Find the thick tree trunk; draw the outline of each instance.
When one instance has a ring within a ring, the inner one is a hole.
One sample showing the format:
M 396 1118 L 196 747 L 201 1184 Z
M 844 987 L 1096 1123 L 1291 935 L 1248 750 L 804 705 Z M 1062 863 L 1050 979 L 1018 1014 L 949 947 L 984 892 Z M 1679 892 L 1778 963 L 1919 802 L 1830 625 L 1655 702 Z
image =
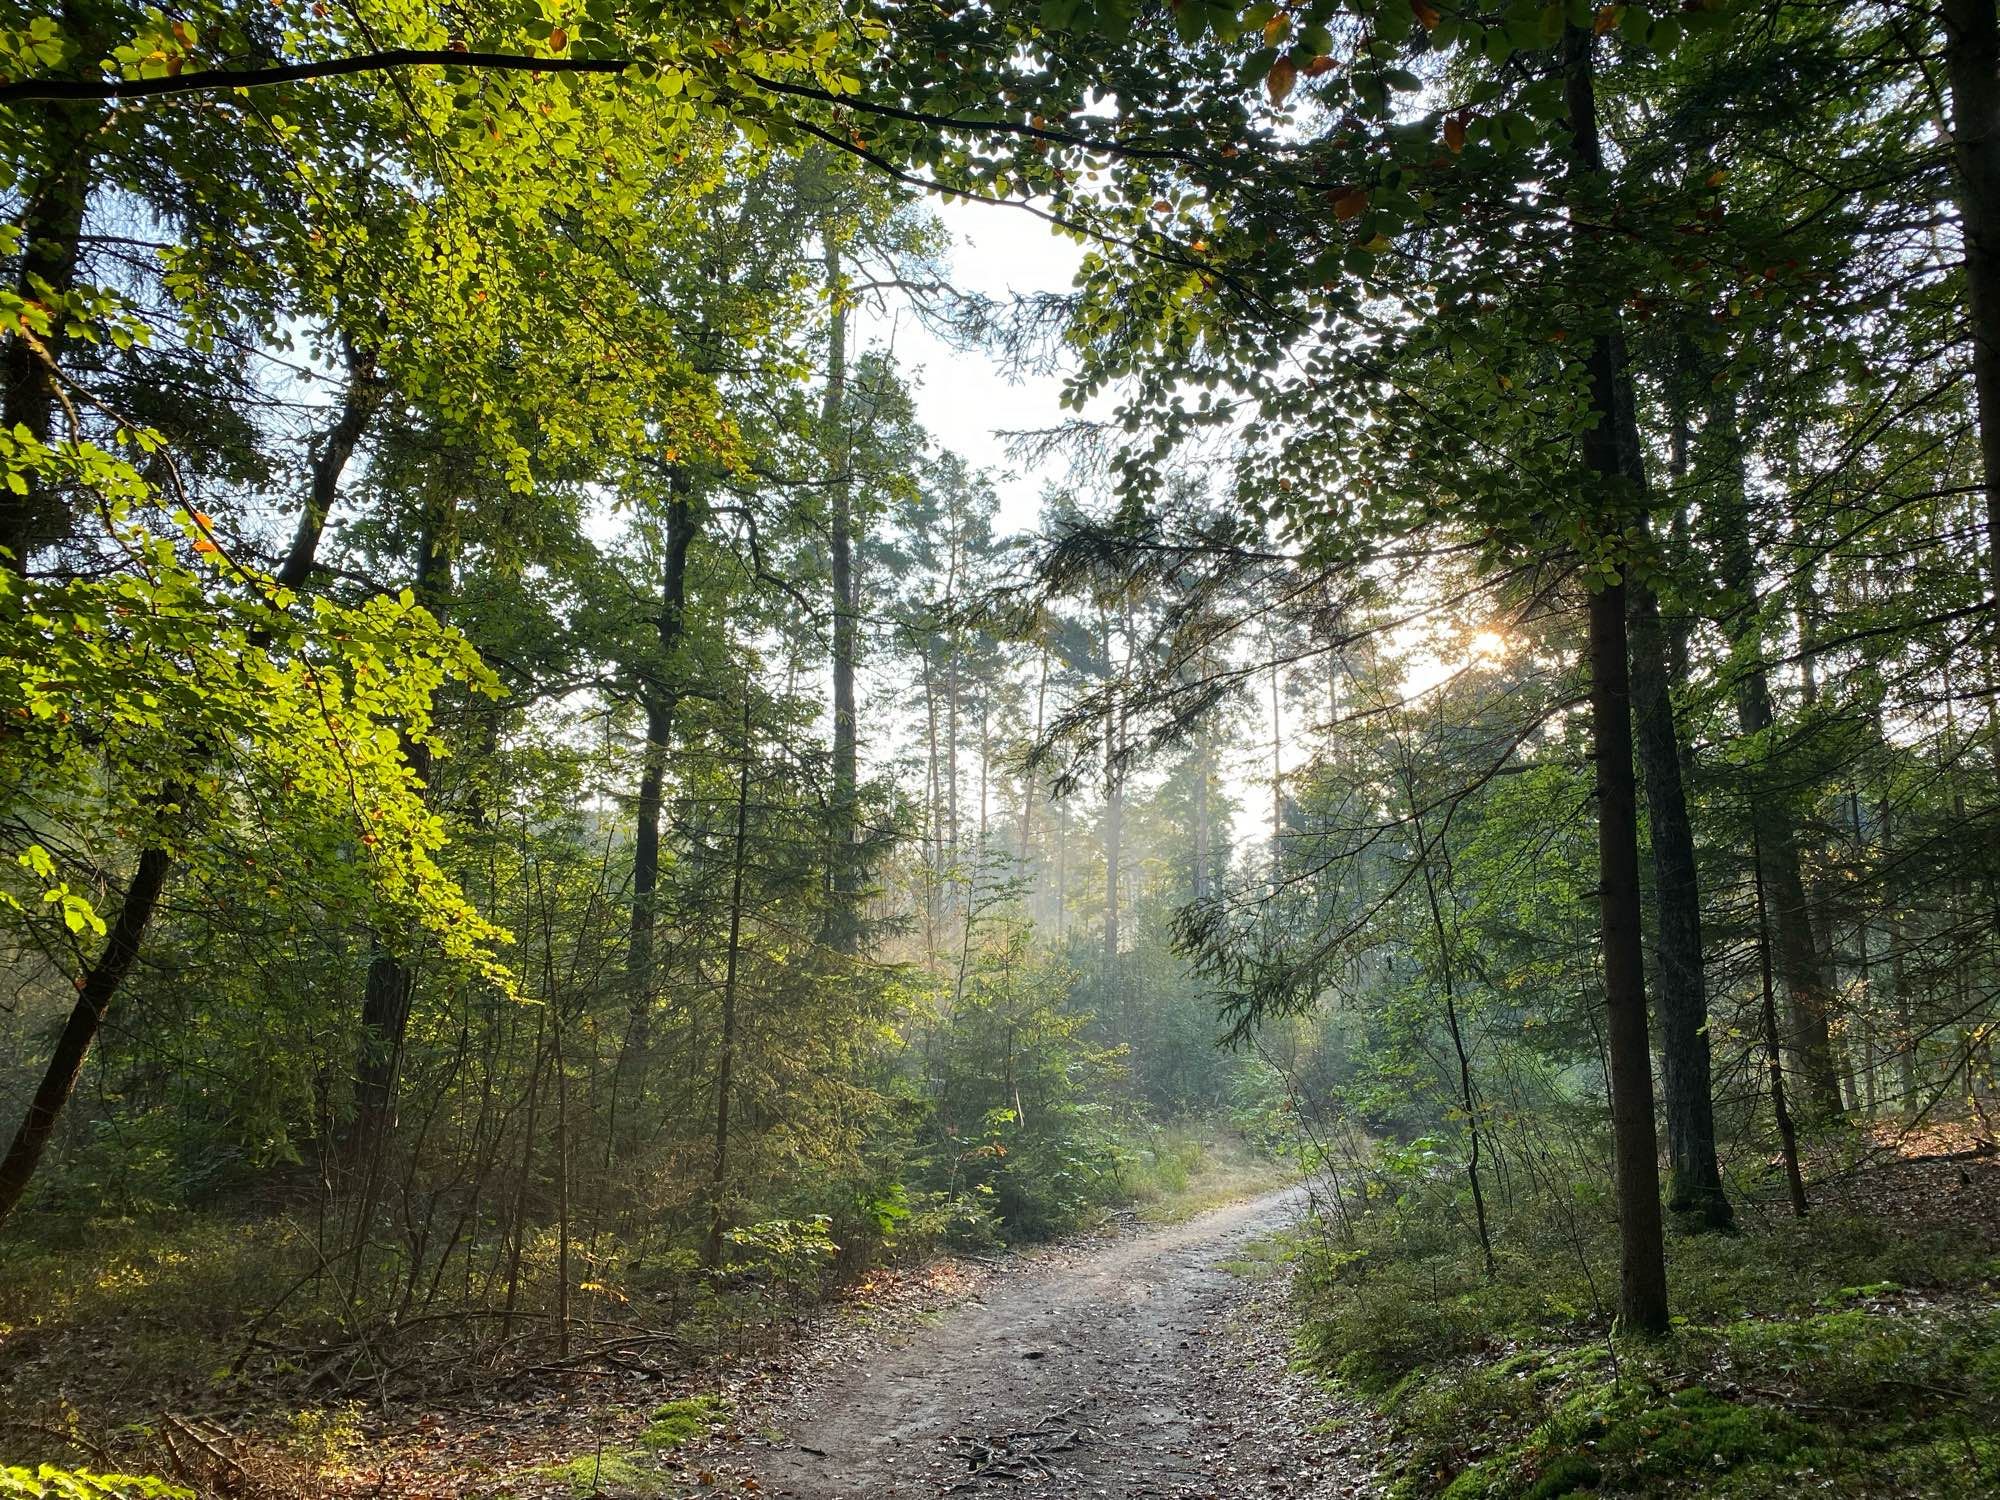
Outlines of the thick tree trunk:
M 92 142 L 102 123 L 97 106 L 45 102 L 35 106 L 44 154 L 45 172 L 29 191 L 19 217 L 21 261 L 14 289 L 22 298 L 44 304 L 50 292 L 62 296 L 74 287 L 80 244 L 91 186 L 93 159 Z M 58 391 L 50 366 L 64 346 L 64 319 L 56 317 L 37 349 L 17 333 L 0 345 L 0 430 L 23 428 L 38 442 L 50 441 Z M 0 546 L 9 554 L 0 564 L 26 574 L 34 549 L 61 539 L 68 527 L 59 500 L 26 475 L 26 494 L 0 485 Z M 87 40 L 83 43 L 86 56 L 96 56 Z M 65 6 L 65 28 L 75 24 Z
M 1662 1214 L 1644 985 L 1636 817 L 1623 586 L 1611 586 L 1592 596 L 1589 607 L 1591 702 L 1599 828 L 1599 892 L 1616 1183 L 1621 1244 L 1621 1320 L 1642 1332 L 1663 1332 L 1668 1325 Z
M 1831 1036 L 1832 990 L 1824 971 L 1804 887 L 1795 830 L 1781 789 L 1752 785 L 1750 815 L 1775 929 L 1777 970 L 1787 995 L 1793 1043 L 1813 1112 L 1833 1119 L 1843 1110 Z M 1714 478 L 1705 508 L 1717 545 L 1720 575 L 1731 609 L 1717 614 L 1716 622 L 1745 660 L 1740 664 L 1735 694 L 1739 729 L 1746 738 L 1767 732 L 1775 719 L 1763 658 L 1755 554 L 1750 540 L 1741 448 L 1732 401 L 1720 397 L 1712 404 L 1706 432 Z
M 117 913 L 109 925 L 104 949 L 82 977 L 76 1000 L 26 1114 L 4 1158 L 0 1158 L 0 1227 L 19 1204 L 76 1084 L 88 1054 L 116 994 L 135 962 L 172 864 L 165 850 L 150 848 L 142 851 Z
M 1643 964 L 1626 602 L 1623 585 L 1610 585 L 1592 595 L 1587 610 L 1599 850 L 1599 892 L 1615 1178 L 1621 1246 L 1620 1321 L 1635 1331 L 1661 1333 L 1669 1324 L 1663 1228 Z M 1620 439 L 1620 385 L 1625 378 L 1622 342 L 1615 330 L 1594 337 L 1588 363 L 1597 422 L 1584 436 L 1584 459 L 1604 493 L 1606 509 L 1631 485 Z M 1564 71 L 1572 141 L 1572 167 L 1581 174 L 1602 170 L 1595 103 L 1590 34 L 1572 26 L 1565 32 Z
M 1941 0 L 1960 216 L 1965 249 L 1968 307 L 1986 523 L 1990 594 L 2000 610 L 2000 7 L 1991 0 Z
M 859 941 L 858 903 L 861 877 L 856 851 L 858 786 L 856 681 L 857 607 L 853 562 L 851 456 L 844 428 L 847 378 L 847 313 L 842 297 L 842 270 L 838 245 L 827 235 L 824 247 L 824 272 L 830 305 L 822 418 L 824 454 L 830 470 L 831 493 L 830 552 L 833 613 L 832 652 L 832 786 L 830 835 L 833 897 L 827 938 L 838 951 L 853 952 Z

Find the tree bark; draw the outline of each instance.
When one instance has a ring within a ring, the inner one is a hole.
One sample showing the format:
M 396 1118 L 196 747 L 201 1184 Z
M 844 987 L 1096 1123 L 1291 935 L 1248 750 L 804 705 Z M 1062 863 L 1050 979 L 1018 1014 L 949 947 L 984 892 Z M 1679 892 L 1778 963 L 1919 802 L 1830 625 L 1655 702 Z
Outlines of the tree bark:
M 21 1125 L 0 1165 L 0 1227 L 4 1224 L 21 1200 L 77 1082 L 89 1052 L 119 988 L 133 966 L 171 868 L 171 857 L 160 848 L 142 850 L 100 955 L 82 977 L 77 998 Z

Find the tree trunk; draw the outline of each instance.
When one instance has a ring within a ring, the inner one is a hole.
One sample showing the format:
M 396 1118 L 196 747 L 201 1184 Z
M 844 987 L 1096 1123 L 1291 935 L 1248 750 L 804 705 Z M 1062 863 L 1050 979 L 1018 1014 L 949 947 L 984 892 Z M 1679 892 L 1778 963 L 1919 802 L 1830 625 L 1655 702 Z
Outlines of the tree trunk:
M 1628 597 L 1633 705 L 1638 757 L 1643 773 L 1655 879 L 1657 984 L 1656 1005 L 1660 1029 L 1661 1089 L 1666 1123 L 1669 1207 L 1710 1228 L 1727 1228 L 1733 1219 L 1717 1164 L 1711 1078 L 1712 1070 L 1695 845 L 1682 782 L 1682 753 L 1671 704 L 1667 644 L 1656 597 L 1649 586 L 1634 584 Z
M 842 271 L 838 245 L 823 230 L 826 289 L 830 305 L 826 359 L 826 382 L 821 416 L 823 450 L 831 472 L 831 523 L 830 554 L 833 601 L 832 664 L 832 785 L 830 833 L 833 899 L 829 916 L 829 944 L 839 951 L 853 953 L 859 942 L 858 904 L 861 876 L 856 854 L 858 777 L 856 684 L 857 606 L 853 564 L 851 457 L 844 427 L 847 377 L 847 313 L 842 297 Z
M 1205 717 L 1198 726 L 1193 770 L 1194 780 L 1192 800 L 1193 844 L 1192 899 L 1198 903 L 1207 899 L 1209 892 L 1209 868 L 1211 859 L 1210 794 L 1211 765 L 1213 753 L 1211 726 Z
M 45 304 L 50 293 L 60 296 L 73 289 L 92 178 L 93 140 L 102 124 L 98 106 L 50 102 L 33 105 L 45 150 L 46 171 L 28 193 L 19 217 L 21 262 L 14 289 L 25 300 Z M 37 349 L 18 333 L 6 338 L 0 354 L 0 431 L 24 428 L 39 443 L 50 441 L 58 391 L 51 365 L 65 344 L 64 319 L 56 316 Z M 26 494 L 0 485 L 0 545 L 8 554 L 0 563 L 26 575 L 33 549 L 59 540 L 68 529 L 61 503 L 30 475 L 24 475 Z M 72 6 L 64 6 L 64 25 L 68 35 L 77 36 Z M 93 39 L 80 38 L 84 56 L 98 56 Z
M 1991 0 L 1941 0 L 1960 214 L 1964 244 L 1975 397 L 1986 518 L 1990 597 L 2000 612 L 2000 8 Z
M 724 1190 L 727 1179 L 731 1100 L 737 1025 L 737 994 L 745 884 L 748 797 L 751 767 L 751 710 L 746 681 L 742 731 L 743 738 L 733 840 L 730 921 L 723 992 L 717 1080 L 713 1168 L 711 1183 L 711 1219 L 704 1262 L 711 1266 L 720 1265 L 726 1220 Z
M 682 470 L 671 475 L 662 563 L 661 608 L 655 623 L 658 646 L 656 666 L 642 675 L 647 727 L 636 798 L 632 890 L 627 959 L 628 1011 L 627 1032 L 614 1081 L 614 1096 L 642 1092 L 651 1046 L 654 956 L 660 852 L 660 818 L 667 756 L 680 697 L 680 683 L 674 659 L 685 636 L 687 558 L 698 524 L 690 477 Z
M 1663 1233 L 1643 969 L 1637 835 L 1623 586 L 1610 586 L 1593 595 L 1589 607 L 1591 702 L 1599 825 L 1599 890 L 1616 1183 L 1621 1244 L 1621 1319 L 1630 1326 L 1645 1332 L 1663 1332 L 1668 1325 Z
M 1835 1119 L 1843 1110 L 1831 1036 L 1832 990 L 1824 972 L 1804 888 L 1796 836 L 1782 789 L 1754 783 L 1750 789 L 1750 815 L 1762 865 L 1760 876 L 1770 900 L 1777 939 L 1777 970 L 1786 990 L 1794 1045 L 1814 1112 Z M 1743 479 L 1743 459 L 1733 403 L 1725 395 L 1712 404 L 1706 431 L 1715 478 L 1705 508 L 1716 540 L 1720 575 L 1730 607 L 1715 618 L 1740 656 L 1735 696 L 1739 727 L 1745 738 L 1768 732 L 1774 717 L 1759 625 L 1758 582 Z
M 1779 1136 L 1791 1207 L 1796 1217 L 1806 1218 L 1808 1209 L 1795 1132 L 1786 1093 L 1774 991 L 1768 917 L 1761 859 L 1753 859 L 1760 965 L 1762 1037 L 1775 1123 Z
M 171 867 L 171 857 L 161 848 L 148 848 L 141 853 L 99 957 L 83 974 L 76 1000 L 26 1114 L 0 1166 L 0 1227 L 19 1204 L 76 1084 L 91 1047 L 120 986 L 134 964 Z
M 1106 868 L 1104 951 L 1107 982 L 1116 985 L 1120 947 L 1120 892 L 1123 808 L 1123 767 L 1121 761 L 1121 716 L 1115 701 L 1107 706 L 1104 734 L 1104 772 L 1106 792 L 1104 823 L 1104 845 Z M 1111 648 L 1111 635 L 1108 615 L 1100 614 L 1100 638 L 1107 679 L 1113 679 L 1116 670 Z
M 290 545 L 273 578 L 280 587 L 297 591 L 305 586 L 313 574 L 325 527 L 338 493 L 340 481 L 366 429 L 381 406 L 386 388 L 369 357 L 349 343 L 344 345 L 348 378 L 340 413 L 312 461 L 308 494 Z
M 1612 584 L 1591 595 L 1587 611 L 1600 870 L 1599 892 L 1614 1160 L 1621 1248 L 1620 1321 L 1637 1332 L 1664 1333 L 1669 1321 L 1643 962 L 1626 602 L 1623 584 Z M 1584 456 L 1603 493 L 1607 513 L 1617 514 L 1613 502 L 1631 484 L 1620 451 L 1620 383 L 1625 379 L 1623 341 L 1614 329 L 1593 338 L 1588 366 L 1597 421 L 1583 436 Z M 1575 172 L 1602 171 L 1592 72 L 1592 35 L 1573 26 L 1565 31 L 1565 81 Z

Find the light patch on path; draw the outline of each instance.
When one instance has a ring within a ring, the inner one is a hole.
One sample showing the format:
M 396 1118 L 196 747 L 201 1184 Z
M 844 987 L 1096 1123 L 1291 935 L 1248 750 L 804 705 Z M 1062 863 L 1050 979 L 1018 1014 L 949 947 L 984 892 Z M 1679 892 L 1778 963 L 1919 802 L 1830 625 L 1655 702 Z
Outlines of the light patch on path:
M 1305 1193 L 1296 1187 L 1233 1204 L 1179 1224 L 1047 1256 L 1003 1273 L 930 1325 L 836 1363 L 770 1417 L 785 1442 L 744 1458 L 762 1493 L 805 1500 L 895 1500 L 1025 1490 L 1050 1495 L 1148 1500 L 1368 1495 L 1372 1436 L 1365 1423 L 1286 1368 L 1281 1283 L 1244 1278 L 1226 1266 L 1298 1219 Z

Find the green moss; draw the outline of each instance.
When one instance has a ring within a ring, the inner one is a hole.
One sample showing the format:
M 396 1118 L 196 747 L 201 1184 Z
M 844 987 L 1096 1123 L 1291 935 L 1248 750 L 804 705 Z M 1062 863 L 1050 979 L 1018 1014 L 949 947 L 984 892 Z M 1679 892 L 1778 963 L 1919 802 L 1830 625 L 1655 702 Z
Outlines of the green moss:
M 1525 1493 L 1525 1500 L 1553 1500 L 1558 1497 L 1594 1489 L 1602 1482 L 1603 1473 L 1595 1463 L 1581 1455 L 1566 1454 L 1558 1456 L 1545 1466 L 1540 1475 Z
M 729 1405 L 723 1398 L 712 1396 L 696 1396 L 663 1404 L 654 1410 L 640 1440 L 646 1449 L 661 1451 L 682 1447 L 705 1436 L 726 1420 Z
M 526 1477 L 538 1480 L 566 1484 L 573 1496 L 586 1500 L 593 1496 L 650 1497 L 667 1494 L 668 1478 L 648 1462 L 648 1450 L 641 1448 L 628 1450 L 607 1450 L 580 1455 L 564 1463 L 541 1466 L 529 1471 Z

